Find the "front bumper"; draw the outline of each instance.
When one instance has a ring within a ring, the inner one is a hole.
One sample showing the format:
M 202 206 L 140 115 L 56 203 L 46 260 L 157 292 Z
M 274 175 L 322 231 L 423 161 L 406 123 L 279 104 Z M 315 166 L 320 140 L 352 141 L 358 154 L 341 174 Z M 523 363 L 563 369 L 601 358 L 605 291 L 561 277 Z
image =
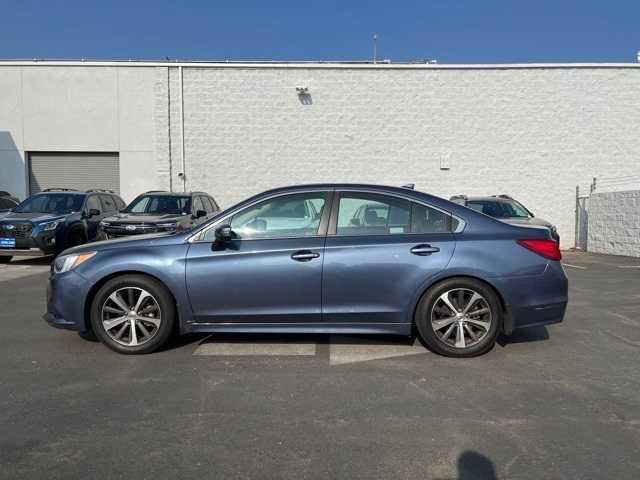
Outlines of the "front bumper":
M 85 301 L 89 288 L 87 280 L 73 270 L 62 274 L 50 275 L 47 286 L 47 311 L 43 316 L 44 320 L 52 326 L 58 328 L 79 331 L 86 331 L 90 329 L 85 316 Z
M 34 232 L 26 236 L 14 236 L 16 248 L 6 248 L 0 247 L 0 256 L 26 256 L 31 257 L 52 255 L 56 253 L 57 238 L 56 237 L 56 230 L 46 231 Z M 3 231 L 0 235 L 1 238 L 7 235 L 7 231 Z

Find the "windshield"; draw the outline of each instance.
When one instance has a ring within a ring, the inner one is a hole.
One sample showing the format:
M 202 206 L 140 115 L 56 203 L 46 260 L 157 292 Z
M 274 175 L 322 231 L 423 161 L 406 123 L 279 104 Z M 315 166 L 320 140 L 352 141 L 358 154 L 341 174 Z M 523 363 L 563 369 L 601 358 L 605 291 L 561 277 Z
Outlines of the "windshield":
M 527 210 L 515 201 L 510 201 L 478 200 L 468 201 L 467 206 L 472 209 L 495 218 L 529 218 L 531 216 Z
M 65 214 L 73 212 L 77 212 L 81 210 L 84 202 L 84 195 L 72 194 L 40 194 L 29 197 L 15 208 L 13 212 L 22 213 L 38 213 L 61 214 Z
M 164 214 L 175 214 L 173 215 L 188 214 L 191 210 L 191 200 L 189 196 L 157 195 L 145 195 L 135 198 L 123 212 L 134 214 L 153 214 L 157 215 Z

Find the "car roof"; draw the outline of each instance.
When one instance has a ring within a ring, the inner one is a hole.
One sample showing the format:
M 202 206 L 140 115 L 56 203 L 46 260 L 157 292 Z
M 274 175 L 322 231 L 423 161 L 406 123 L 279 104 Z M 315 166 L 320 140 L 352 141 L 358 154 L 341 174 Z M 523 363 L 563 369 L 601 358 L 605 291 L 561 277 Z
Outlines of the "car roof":
M 203 192 L 198 191 L 186 192 L 173 192 L 157 190 L 158 191 L 153 190 L 145 192 L 138 195 L 139 196 L 145 195 L 164 196 L 180 196 L 180 197 L 196 195 L 203 195 L 210 196 L 210 194 Z
M 467 197 L 466 200 L 469 201 L 490 201 L 495 202 L 508 203 L 514 201 L 514 199 L 510 198 L 501 197 L 495 196 L 476 196 L 472 197 Z
M 86 195 L 89 193 L 93 193 L 95 192 L 90 192 L 71 190 L 53 190 L 49 191 L 42 191 L 32 195 L 32 196 L 41 195 L 57 195 L 61 194 L 70 195 Z

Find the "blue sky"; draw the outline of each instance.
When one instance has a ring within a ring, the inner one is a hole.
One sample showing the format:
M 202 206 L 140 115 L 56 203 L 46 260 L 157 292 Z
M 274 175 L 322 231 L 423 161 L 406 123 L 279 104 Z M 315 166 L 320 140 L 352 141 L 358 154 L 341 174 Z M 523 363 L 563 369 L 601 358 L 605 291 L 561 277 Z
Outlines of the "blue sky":
M 378 33 L 379 57 L 401 62 L 434 57 L 441 63 L 561 62 L 633 62 L 640 47 L 640 1 L 623 0 L 615 1 L 523 1 L 444 0 L 404 1 L 282 1 L 272 0 L 184 1 L 144 0 L 60 1 L 0 0 L 0 58 L 74 58 L 157 59 L 161 58 L 255 60 L 366 60 L 372 57 L 372 34 Z

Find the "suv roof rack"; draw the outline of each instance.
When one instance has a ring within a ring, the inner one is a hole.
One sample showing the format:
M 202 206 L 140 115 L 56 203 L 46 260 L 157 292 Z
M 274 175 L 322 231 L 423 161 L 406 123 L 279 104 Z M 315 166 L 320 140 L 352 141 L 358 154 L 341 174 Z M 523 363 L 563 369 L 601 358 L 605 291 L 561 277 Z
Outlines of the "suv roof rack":
M 170 193 L 164 190 L 150 190 L 143 193 Z
M 43 192 L 62 191 L 79 191 L 79 190 L 71 188 L 54 187 L 48 188 L 47 188 L 41 191 Z
M 409 183 L 401 186 L 401 188 L 412 189 L 412 190 L 415 189 L 415 184 L 413 183 Z
M 513 199 L 512 197 L 506 194 L 499 194 L 497 195 L 492 195 L 492 197 L 496 198 Z
M 105 193 L 109 193 L 114 194 L 116 193 L 112 190 L 106 189 L 92 188 L 94 189 L 90 189 L 86 190 L 87 193 L 100 192 Z
M 457 195 L 454 195 L 450 197 L 450 200 L 457 199 L 468 199 L 467 195 L 461 194 Z

